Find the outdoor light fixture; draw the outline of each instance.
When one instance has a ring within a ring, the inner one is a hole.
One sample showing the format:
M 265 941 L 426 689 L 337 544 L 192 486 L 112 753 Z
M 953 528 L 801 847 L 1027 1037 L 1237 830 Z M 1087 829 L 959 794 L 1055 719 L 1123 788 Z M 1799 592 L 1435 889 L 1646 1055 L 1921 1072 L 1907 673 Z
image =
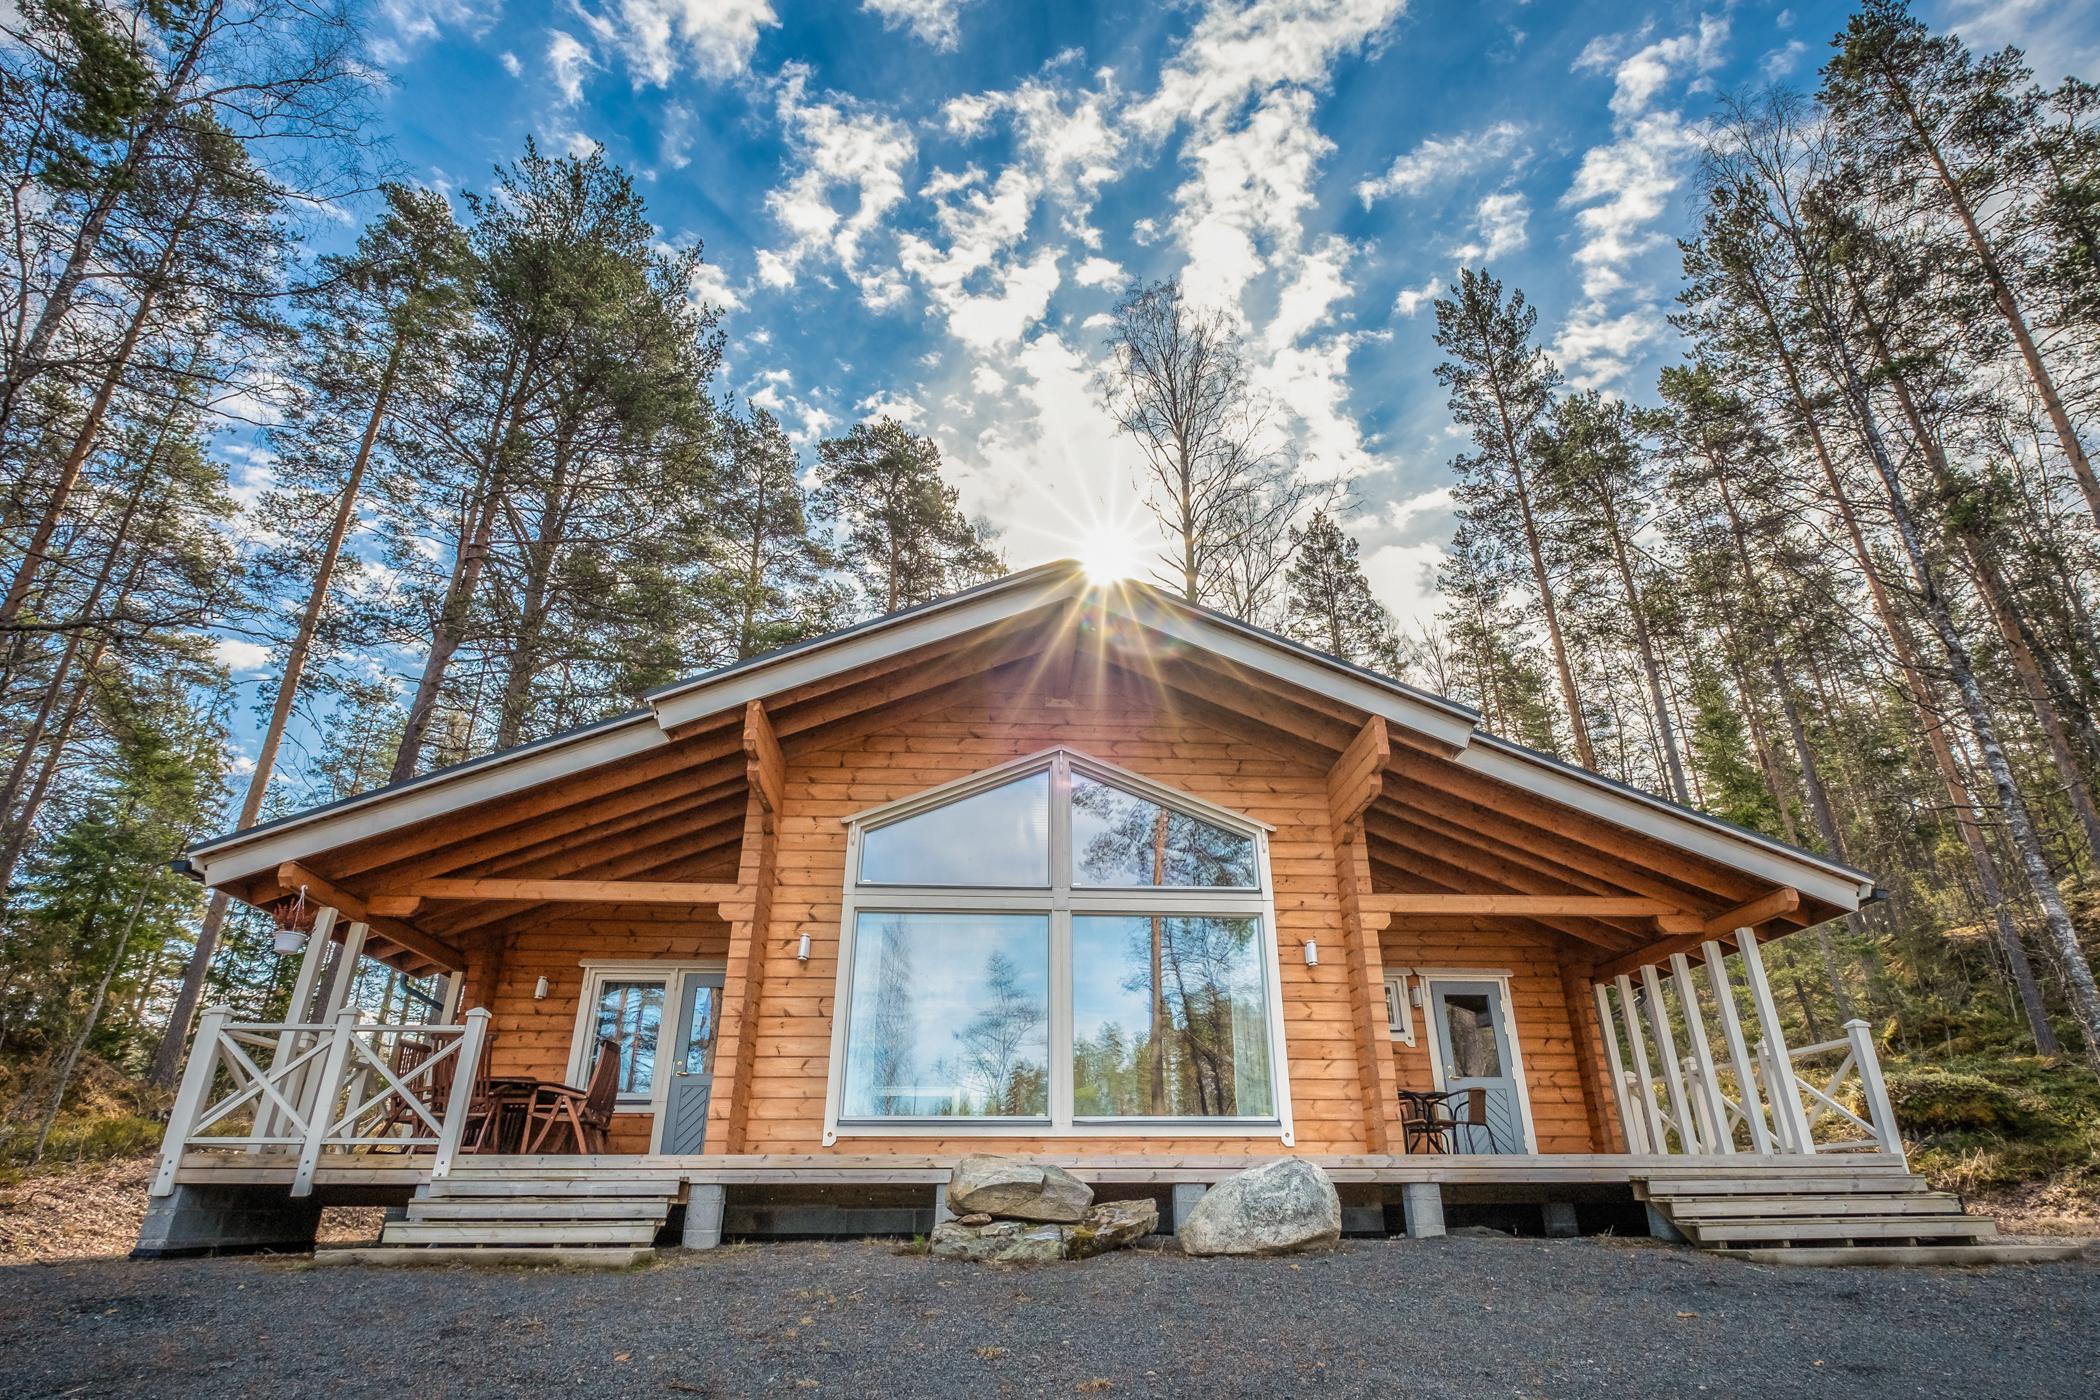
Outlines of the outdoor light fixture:
M 807 963 L 811 955 L 812 947 L 811 935 L 805 932 L 800 936 L 797 954 L 797 960 L 801 963 Z
M 1310 968 L 1318 966 L 1319 962 L 1318 948 L 1316 940 L 1308 939 L 1303 942 L 1303 953 L 1305 965 Z
M 549 993 L 549 979 L 544 975 L 540 975 L 537 980 L 534 991 L 534 1000 L 545 1000 Z

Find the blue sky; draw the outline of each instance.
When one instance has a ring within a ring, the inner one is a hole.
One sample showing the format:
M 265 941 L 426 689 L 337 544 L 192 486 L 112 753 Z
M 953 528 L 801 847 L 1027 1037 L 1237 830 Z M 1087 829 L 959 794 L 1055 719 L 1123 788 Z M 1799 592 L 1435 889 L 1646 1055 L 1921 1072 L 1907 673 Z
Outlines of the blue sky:
M 722 387 L 774 410 L 802 444 L 884 411 L 937 438 L 968 509 L 998 524 L 1015 567 L 1074 553 L 1100 529 L 1145 537 L 1134 455 L 1102 417 L 1091 384 L 1105 314 L 1128 279 L 1171 277 L 1242 318 L 1261 384 L 1284 409 L 1276 425 L 1314 475 L 1351 482 L 1358 507 L 1350 522 L 1377 590 L 1405 620 L 1433 611 L 1432 569 L 1450 529 L 1446 464 L 1455 448 L 1437 385 L 1429 299 L 1464 261 L 1486 266 L 1531 296 L 1568 378 L 1641 397 L 1676 349 L 1667 325 L 1697 129 L 1718 91 L 1775 77 L 1810 83 L 1847 6 L 1767 3 L 1638 6 L 1515 0 L 1199 0 L 1195 3 L 1008 4 L 992 0 L 570 0 L 554 5 L 461 0 L 383 0 L 373 34 L 393 146 L 408 175 L 450 190 L 476 188 L 531 135 L 557 150 L 596 141 L 640 176 L 667 243 L 703 242 L 710 267 L 699 291 L 722 306 L 729 347 Z M 1986 46 L 2019 41 L 2046 72 L 2100 75 L 2100 14 L 2038 0 L 1931 0 L 1922 13 Z

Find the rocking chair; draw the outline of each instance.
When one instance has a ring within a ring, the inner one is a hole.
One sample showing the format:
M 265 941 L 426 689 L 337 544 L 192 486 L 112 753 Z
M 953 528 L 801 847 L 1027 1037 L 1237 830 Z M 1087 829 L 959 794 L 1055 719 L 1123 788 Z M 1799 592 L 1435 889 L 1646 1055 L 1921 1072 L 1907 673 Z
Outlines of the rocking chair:
M 528 1153 L 537 1154 L 547 1150 L 550 1139 L 566 1135 L 570 1146 L 552 1149 L 586 1155 L 604 1152 L 618 1089 L 620 1054 L 618 1039 L 609 1036 L 600 1038 L 597 1057 L 587 1088 L 580 1090 L 567 1085 L 540 1085 L 528 1107 L 525 1131 Z

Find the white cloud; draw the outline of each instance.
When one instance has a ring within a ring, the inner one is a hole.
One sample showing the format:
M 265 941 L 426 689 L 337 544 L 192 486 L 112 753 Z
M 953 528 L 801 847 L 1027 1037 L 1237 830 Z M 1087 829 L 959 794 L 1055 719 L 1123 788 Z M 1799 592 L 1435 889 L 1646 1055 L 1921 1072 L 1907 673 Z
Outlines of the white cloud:
M 972 371 L 971 386 L 976 393 L 985 396 L 996 396 L 1005 392 L 1009 386 L 1009 380 L 997 370 L 988 365 L 979 365 Z
M 770 0 L 618 0 L 609 10 L 598 14 L 578 7 L 577 12 L 596 38 L 625 57 L 636 85 L 664 86 L 684 68 L 705 79 L 737 75 L 747 68 L 761 30 L 780 24 Z
M 501 5 L 495 0 L 378 0 L 369 28 L 368 50 L 382 66 L 404 63 L 420 45 L 435 39 L 447 28 L 480 34 L 492 23 Z
M 1232 0 L 1210 0 L 1203 15 L 1164 69 L 1158 91 L 1132 114 L 1139 127 L 1159 136 L 1186 119 L 1201 125 L 1230 119 L 1256 95 L 1280 86 L 1323 85 L 1334 61 L 1343 54 L 1359 51 L 1382 35 L 1404 9 L 1404 0 L 1251 0 L 1243 5 Z
M 1089 256 L 1074 270 L 1073 279 L 1078 285 L 1088 287 L 1113 287 L 1121 285 L 1126 279 L 1127 275 L 1121 265 L 1112 260 L 1097 256 Z
M 916 427 L 925 415 L 921 405 L 909 397 L 893 393 L 877 393 L 862 399 L 854 406 L 864 422 L 887 417 L 907 427 Z
M 1500 191 L 1484 197 L 1476 207 L 1474 228 L 1476 239 L 1454 250 L 1453 257 L 1463 263 L 1489 262 L 1521 249 L 1528 243 L 1529 204 L 1525 196 L 1519 191 Z
M 581 100 L 584 74 L 596 66 L 589 49 L 572 35 L 559 29 L 550 32 L 547 61 L 563 105 L 573 105 Z
M 1397 296 L 1393 308 L 1396 314 L 1405 318 L 1413 318 L 1421 308 L 1443 292 L 1446 280 L 1438 276 L 1431 276 L 1418 288 L 1404 288 Z
M 1414 196 L 1436 185 L 1452 182 L 1509 159 L 1523 132 L 1516 123 L 1502 121 L 1482 129 L 1450 138 L 1436 137 L 1423 140 L 1415 149 L 1396 158 L 1385 174 L 1359 183 L 1355 190 L 1366 207 L 1389 195 Z
M 908 28 L 914 36 L 937 50 L 952 51 L 957 47 L 959 36 L 958 19 L 960 11 L 970 0 L 863 0 L 862 9 L 880 17 L 886 29 Z
M 1776 81 L 1785 77 L 1794 71 L 1807 51 L 1807 44 L 1796 38 L 1767 53 L 1759 63 L 1760 74 L 1768 81 Z
M 506 50 L 499 54 L 499 61 L 507 73 L 514 78 L 521 76 L 523 71 L 523 64 L 514 52 Z
M 779 83 L 775 111 L 790 140 L 796 169 L 787 182 L 767 196 L 767 208 L 790 237 L 787 247 L 758 254 L 760 280 L 771 286 L 793 285 L 797 266 L 807 257 L 829 255 L 850 275 L 858 269 L 862 242 L 905 197 L 904 171 L 916 155 L 916 144 L 903 123 L 868 111 L 843 98 L 810 100 L 806 94 L 809 72 L 805 67 L 790 64 Z M 833 192 L 846 190 L 855 196 L 850 213 L 833 206 Z M 879 282 L 865 289 L 880 296 L 884 289 Z
M 1583 299 L 1568 313 L 1554 350 L 1578 387 L 1604 387 L 1632 370 L 1645 346 L 1669 333 L 1653 280 L 1634 284 L 1639 265 L 1669 247 L 1657 225 L 1686 176 L 1702 132 L 1678 111 L 1654 107 L 1655 100 L 1670 82 L 1690 75 L 1697 86 L 1720 61 L 1729 30 L 1727 17 L 1707 15 L 1689 32 L 1649 42 L 1649 30 L 1592 42 L 1575 64 L 1576 69 L 1613 72 L 1613 139 L 1586 150 L 1561 205 L 1572 209 L 1581 240 L 1574 253 Z
M 688 293 L 697 301 L 714 306 L 726 312 L 740 309 L 746 304 L 742 294 L 732 283 L 727 271 L 720 264 L 704 262 L 694 268 L 688 282 Z
M 214 659 L 232 675 L 250 674 L 264 669 L 272 659 L 272 648 L 242 639 L 227 637 L 215 637 L 210 648 Z

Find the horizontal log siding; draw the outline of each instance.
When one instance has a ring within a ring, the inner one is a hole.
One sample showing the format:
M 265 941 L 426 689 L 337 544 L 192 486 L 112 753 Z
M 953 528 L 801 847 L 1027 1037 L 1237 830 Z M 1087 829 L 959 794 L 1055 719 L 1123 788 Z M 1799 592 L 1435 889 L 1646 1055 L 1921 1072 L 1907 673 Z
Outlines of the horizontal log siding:
M 549 1081 L 566 1080 L 586 961 L 643 961 L 719 958 L 726 954 L 728 929 L 722 922 L 707 920 L 686 922 L 600 917 L 591 919 L 557 919 L 509 938 L 494 969 L 493 990 L 468 1004 L 486 1005 L 492 1014 L 490 1072 L 497 1075 L 529 1075 Z M 617 1112 L 608 1149 L 619 1153 L 647 1153 L 653 1128 L 653 1113 Z M 485 957 L 470 960 L 470 998 L 476 998 L 473 962 L 480 962 L 485 980 L 489 969 Z M 533 997 L 538 977 L 547 976 L 550 990 L 543 1001 Z M 663 1034 L 670 1035 L 671 1014 L 667 1011 Z M 668 1057 L 668 1041 L 660 1052 Z
M 1274 826 L 1271 848 L 1278 911 L 1281 981 L 1298 1151 L 1362 1151 L 1363 1119 L 1327 816 L 1324 771 L 1168 712 L 1158 700 L 1126 690 L 1053 710 L 1033 696 L 970 686 L 950 708 L 821 751 L 790 753 L 778 881 L 770 931 L 746 1151 L 759 1153 L 820 1152 L 839 946 L 846 816 L 1061 743 Z M 959 1133 L 945 1138 L 842 1137 L 835 1151 L 853 1153 L 970 1151 L 1243 1153 L 1275 1156 L 1277 1137 L 1073 1138 L 987 1138 Z M 1298 946 L 1307 938 L 1320 939 L 1326 953 L 1319 968 L 1306 969 Z M 810 934 L 813 954 L 805 966 L 794 959 L 798 938 Z
M 1387 969 L 1445 968 L 1511 972 L 1510 993 L 1539 1152 L 1544 1153 L 1586 1153 L 1613 1150 L 1611 1146 L 1595 1143 L 1577 1059 L 1578 1051 L 1562 981 L 1560 950 L 1546 937 L 1509 930 L 1442 933 L 1386 930 L 1380 941 Z M 1392 1044 L 1402 1088 L 1427 1090 L 1435 1087 L 1423 1022 L 1429 1008 L 1414 1007 L 1416 1043 L 1412 1048 L 1396 1040 Z

